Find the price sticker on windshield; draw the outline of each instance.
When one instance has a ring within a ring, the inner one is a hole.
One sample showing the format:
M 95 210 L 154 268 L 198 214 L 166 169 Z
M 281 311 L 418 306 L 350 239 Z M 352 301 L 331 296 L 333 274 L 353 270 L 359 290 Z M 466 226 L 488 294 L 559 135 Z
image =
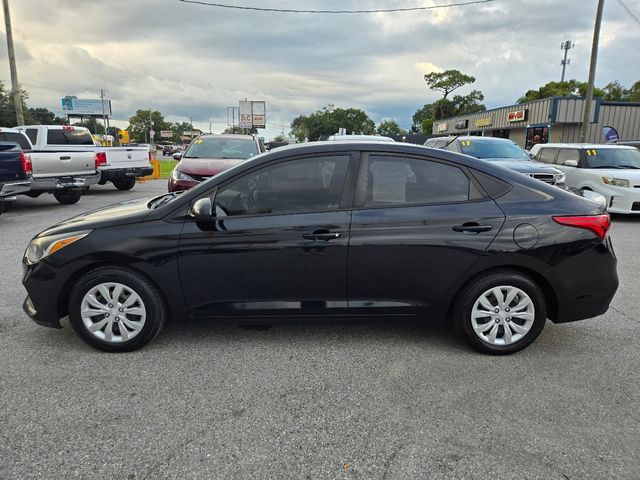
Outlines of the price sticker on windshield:
M 471 145 L 471 141 L 469 140 L 463 140 L 462 142 L 461 140 L 461 145 L 465 146 L 469 146 Z
M 588 149 L 586 150 L 587 156 L 597 156 L 597 150 L 595 149 Z
M 199 144 L 203 143 L 203 140 L 202 139 L 197 139 L 199 140 L 195 140 L 196 145 L 197 144 Z

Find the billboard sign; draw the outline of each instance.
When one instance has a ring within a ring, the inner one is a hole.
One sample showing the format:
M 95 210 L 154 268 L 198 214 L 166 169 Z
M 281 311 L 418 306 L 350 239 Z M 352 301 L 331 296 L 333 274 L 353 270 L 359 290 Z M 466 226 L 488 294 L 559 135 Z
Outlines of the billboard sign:
M 476 119 L 475 123 L 476 127 L 484 127 L 491 126 L 492 124 L 492 119 L 491 117 L 488 117 L 484 118 Z
M 253 127 L 258 128 L 265 128 L 266 124 L 266 103 L 263 101 L 252 101 L 252 121 Z
M 513 122 L 517 122 L 526 121 L 528 116 L 528 111 L 529 110 L 525 109 L 524 110 L 520 110 L 514 111 L 508 113 L 508 122 L 513 123 Z
M 163 138 L 171 138 L 173 137 L 173 133 L 172 130 L 161 130 L 160 133 L 160 137 Z
M 112 115 L 111 104 L 111 100 L 105 99 L 102 103 L 100 99 L 80 99 L 73 96 L 65 96 L 61 101 L 62 109 L 65 114 L 74 115 L 103 115 L 103 103 L 104 105 L 104 114 L 108 116 Z
M 253 127 L 252 114 L 253 109 L 252 104 L 253 102 L 244 100 L 239 102 L 239 124 L 240 128 L 247 128 L 249 129 Z

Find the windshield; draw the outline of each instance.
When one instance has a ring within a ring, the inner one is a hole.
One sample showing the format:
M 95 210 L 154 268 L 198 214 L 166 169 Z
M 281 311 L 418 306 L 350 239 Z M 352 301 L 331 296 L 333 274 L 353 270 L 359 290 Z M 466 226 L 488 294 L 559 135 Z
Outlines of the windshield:
M 623 168 L 640 169 L 640 150 L 633 148 L 604 148 L 600 149 L 586 149 L 586 168 Z
M 213 158 L 236 159 L 247 159 L 258 154 L 258 148 L 256 142 L 251 139 L 239 139 L 224 137 L 205 137 L 194 140 L 185 153 L 184 158 Z
M 530 156 L 519 146 L 509 141 L 490 141 L 484 140 L 467 139 L 459 141 L 462 153 L 482 159 L 504 159 L 531 160 Z

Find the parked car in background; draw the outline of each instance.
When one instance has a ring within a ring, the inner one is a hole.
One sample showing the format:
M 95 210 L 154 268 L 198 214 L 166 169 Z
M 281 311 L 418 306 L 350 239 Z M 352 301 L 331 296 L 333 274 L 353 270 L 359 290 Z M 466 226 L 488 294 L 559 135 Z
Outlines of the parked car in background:
M 28 291 L 23 310 L 40 325 L 60 328 L 59 319 L 68 315 L 73 329 L 90 345 L 108 351 L 134 350 L 149 342 L 169 319 L 249 318 L 268 323 L 284 317 L 340 315 L 371 316 L 417 315 L 427 321 L 448 318 L 472 346 L 486 353 L 507 354 L 526 348 L 540 334 L 547 318 L 555 322 L 569 322 L 604 314 L 618 287 L 616 260 L 608 234 L 610 219 L 601 207 L 565 191 L 488 162 L 447 151 L 400 143 L 364 142 L 321 142 L 285 147 L 245 161 L 190 190 L 112 206 L 81 215 L 43 231 L 31 241 L 24 255 L 24 285 Z M 556 346 L 562 348 L 562 337 L 557 337 Z
M 265 152 L 265 148 L 261 140 L 256 135 L 218 134 L 205 134 L 194 139 L 183 154 L 179 153 L 174 154 L 174 158 L 181 161 L 173 170 L 168 182 L 169 192 L 189 189 L 217 174 L 241 163 L 261 153 Z
M 32 180 L 32 171 L 31 160 L 28 154 L 24 153 L 18 142 L 6 141 L 7 134 L 0 130 L 0 214 L 6 210 L 11 202 L 15 201 L 17 194 L 28 192 L 31 188 Z M 13 137 L 10 133 L 9 138 Z
M 566 182 L 568 186 L 582 190 L 593 191 L 605 197 L 608 211 L 613 213 L 640 214 L 640 151 L 636 147 L 614 144 L 568 144 L 550 143 L 536 145 L 532 148 L 531 153 L 537 161 L 547 163 L 563 171 L 566 175 Z
M 552 185 L 560 186 L 564 185 L 565 177 L 562 171 L 545 164 L 533 161 L 529 154 L 514 142 L 507 139 L 492 137 L 466 136 L 444 138 L 436 139 L 437 142 L 447 142 L 442 148 L 452 151 L 466 154 L 484 160 L 496 162 L 505 167 Z M 425 145 L 434 140 L 430 138 Z
M 99 181 L 101 185 L 111 181 L 118 190 L 129 190 L 135 186 L 135 178 L 152 174 L 153 170 L 150 164 L 151 156 L 149 147 L 128 145 L 124 147 L 110 147 L 96 146 L 89 130 L 83 127 L 52 125 L 33 125 L 31 126 L 21 126 L 17 128 L 25 133 L 33 145 L 35 150 L 39 152 L 60 151 L 70 152 L 87 151 L 97 154 L 100 176 Z
M 63 148 L 51 149 L 45 151 L 34 148 L 28 138 L 21 129 L 1 128 L 0 136 L 19 145 L 25 155 L 29 157 L 32 170 L 32 179 L 30 189 L 22 194 L 35 198 L 46 193 L 52 193 L 58 202 L 62 204 L 74 204 L 81 198 L 82 190 L 98 182 L 100 178 L 98 167 L 99 160 L 96 154 L 88 149 L 80 151 L 69 151 Z

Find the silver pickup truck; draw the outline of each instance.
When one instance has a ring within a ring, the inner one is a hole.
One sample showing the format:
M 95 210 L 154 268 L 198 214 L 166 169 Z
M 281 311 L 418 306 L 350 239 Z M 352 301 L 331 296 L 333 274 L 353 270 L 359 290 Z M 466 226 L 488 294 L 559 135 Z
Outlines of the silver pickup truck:
M 46 193 L 52 193 L 58 202 L 62 204 L 74 204 L 80 199 L 83 189 L 98 182 L 101 174 L 98 172 L 96 155 L 90 151 L 66 151 L 62 149 L 55 151 L 40 151 L 34 148 L 28 138 L 19 129 L 1 128 L 0 133 L 4 141 L 17 143 L 30 160 L 31 172 L 31 185 L 29 190 L 20 193 L 34 198 Z
M 110 181 L 118 190 L 128 190 L 134 187 L 136 178 L 152 174 L 153 170 L 150 164 L 150 157 L 149 150 L 144 147 L 105 147 L 94 144 L 94 140 L 89 130 L 85 127 L 53 125 L 34 125 L 17 127 L 26 134 L 36 150 L 41 151 L 56 151 L 63 150 L 71 152 L 82 150 L 88 150 L 96 153 L 98 160 L 98 167 L 101 174 L 99 183 L 102 185 Z

